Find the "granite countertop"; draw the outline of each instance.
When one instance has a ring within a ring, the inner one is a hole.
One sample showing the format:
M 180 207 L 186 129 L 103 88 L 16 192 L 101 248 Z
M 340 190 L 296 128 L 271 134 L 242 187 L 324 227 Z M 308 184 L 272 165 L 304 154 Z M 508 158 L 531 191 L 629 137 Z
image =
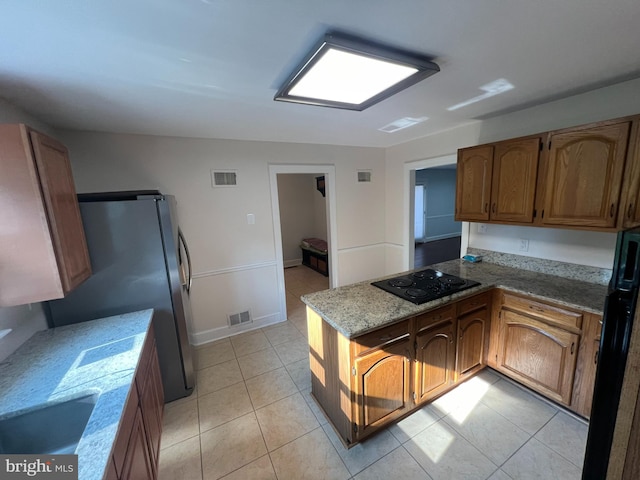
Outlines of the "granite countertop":
M 99 394 L 97 402 L 77 448 L 79 480 L 102 480 L 110 456 L 120 420 L 133 382 L 135 372 L 154 310 L 135 312 L 47 330 L 37 333 L 0 364 L 0 418 L 29 411 L 89 394 Z
M 427 267 L 479 282 L 481 285 L 420 305 L 416 305 L 371 285 L 377 279 L 304 295 L 301 300 L 314 310 L 328 323 L 348 338 L 355 337 L 395 322 L 433 309 L 452 301 L 464 298 L 496 287 L 585 311 L 602 315 L 607 291 L 607 285 L 565 278 L 553 275 L 483 262 L 473 264 L 458 259 Z M 390 278 L 400 275 L 394 274 L 383 278 Z

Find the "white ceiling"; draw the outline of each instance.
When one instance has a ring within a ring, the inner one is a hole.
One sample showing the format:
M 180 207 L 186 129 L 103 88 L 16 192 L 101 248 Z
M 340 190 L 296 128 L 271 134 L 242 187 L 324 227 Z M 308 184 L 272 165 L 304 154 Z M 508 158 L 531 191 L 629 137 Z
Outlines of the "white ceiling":
M 153 0 L 5 0 L 0 13 L 0 96 L 53 126 L 72 129 L 166 135 L 386 147 L 492 115 L 640 76 L 640 0 Z M 272 101 L 277 88 L 317 40 L 331 28 L 432 56 L 442 71 L 364 111 L 357 112 Z M 484 93 L 478 88 L 502 77 L 516 88 L 451 112 L 446 108 Z M 391 134 L 376 130 L 393 121 L 406 117 L 430 117 L 426 122 Z

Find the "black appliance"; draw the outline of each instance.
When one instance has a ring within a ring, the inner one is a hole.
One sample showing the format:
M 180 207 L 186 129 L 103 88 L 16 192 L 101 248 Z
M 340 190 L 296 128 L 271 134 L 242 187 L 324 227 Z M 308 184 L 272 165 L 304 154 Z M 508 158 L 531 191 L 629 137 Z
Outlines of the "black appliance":
M 459 277 L 431 269 L 425 269 L 389 279 L 373 282 L 373 285 L 406 300 L 416 304 L 422 304 L 481 284 L 472 280 L 463 279 Z
M 187 329 L 191 314 L 189 295 L 191 280 L 191 268 L 187 246 L 177 223 L 176 198 L 156 191 L 137 191 L 133 192 L 115 192 L 77 195 L 92 266 L 93 275 L 63 299 L 46 302 L 49 325 L 55 327 L 150 308 L 154 309 L 153 322 L 166 402 L 190 395 L 195 385 L 191 347 L 188 340 Z
M 605 304 L 593 399 L 582 478 L 586 480 L 598 480 L 606 478 L 607 471 L 625 370 L 640 281 L 640 227 L 618 233 L 612 276 Z

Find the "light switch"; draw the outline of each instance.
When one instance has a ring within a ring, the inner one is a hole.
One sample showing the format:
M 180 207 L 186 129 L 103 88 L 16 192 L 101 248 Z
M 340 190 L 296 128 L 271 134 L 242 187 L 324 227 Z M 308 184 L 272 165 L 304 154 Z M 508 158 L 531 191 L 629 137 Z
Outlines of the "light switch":
M 247 214 L 247 223 L 250 225 L 254 225 L 255 223 L 255 215 L 251 213 Z

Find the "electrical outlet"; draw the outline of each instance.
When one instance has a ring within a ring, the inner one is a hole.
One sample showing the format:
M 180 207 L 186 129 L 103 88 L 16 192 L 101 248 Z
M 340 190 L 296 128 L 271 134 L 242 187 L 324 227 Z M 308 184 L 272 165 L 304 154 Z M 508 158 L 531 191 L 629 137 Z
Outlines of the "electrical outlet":
M 478 224 L 478 225 L 477 229 L 478 233 L 483 234 L 487 232 L 487 225 L 485 224 Z
M 519 251 L 523 252 L 527 252 L 529 249 L 529 240 L 527 239 L 520 239 Z

